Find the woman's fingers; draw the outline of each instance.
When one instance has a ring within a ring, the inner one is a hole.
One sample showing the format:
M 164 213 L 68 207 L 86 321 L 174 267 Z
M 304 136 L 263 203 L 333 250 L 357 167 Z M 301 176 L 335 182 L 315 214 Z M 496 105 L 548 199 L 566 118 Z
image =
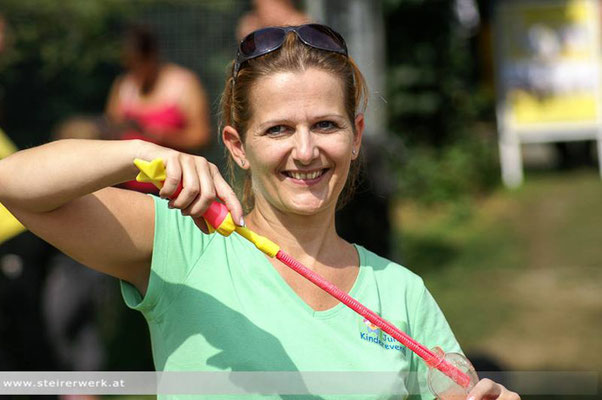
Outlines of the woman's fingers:
M 503 386 L 489 379 L 481 379 L 470 392 L 467 397 L 467 400 L 487 400 L 491 399 L 502 400 L 520 400 L 520 396 L 516 393 L 512 392 L 508 390 Z
M 171 206 L 179 209 L 184 210 L 190 206 L 192 202 L 196 199 L 200 192 L 199 171 L 197 171 L 197 167 L 193 156 L 186 156 L 180 158 L 180 163 L 182 170 L 182 189 L 175 199 L 170 201 Z
M 175 152 L 166 157 L 166 179 L 161 190 L 160 189 L 159 195 L 163 198 L 170 198 L 176 191 L 182 177 L 182 170 L 179 159 L 179 154 Z
M 234 192 L 230 186 L 221 175 L 217 167 L 202 157 L 184 155 L 178 159 L 178 164 L 182 173 L 182 191 L 178 194 L 176 198 L 170 201 L 170 206 L 176 208 L 180 209 L 183 215 L 190 216 L 194 219 L 196 224 L 202 231 L 207 232 L 207 228 L 202 216 L 212 203 L 214 201 L 218 199 L 224 202 L 226 206 L 229 210 L 235 223 L 239 225 L 244 224 L 242 207 Z M 171 184 L 169 191 L 161 192 L 162 197 L 170 194 L 172 185 Z M 175 185 L 176 189 L 178 185 L 176 181 Z M 174 172 L 178 169 L 173 168 Z
M 195 199 L 190 203 L 188 207 L 182 210 L 182 215 L 189 215 L 195 218 L 201 217 L 207 209 L 216 198 L 216 192 L 215 187 L 209 166 L 212 165 L 203 158 L 198 158 L 195 162 L 200 190 Z

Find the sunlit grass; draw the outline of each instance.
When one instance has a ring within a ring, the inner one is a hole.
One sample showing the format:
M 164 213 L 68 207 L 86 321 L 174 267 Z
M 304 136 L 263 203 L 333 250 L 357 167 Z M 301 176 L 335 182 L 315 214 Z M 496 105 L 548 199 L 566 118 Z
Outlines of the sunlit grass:
M 397 244 L 401 246 L 404 264 L 422 276 L 446 315 L 465 351 L 488 354 L 509 368 L 572 368 L 602 370 L 602 345 L 596 332 L 602 331 L 602 268 L 602 248 L 599 244 L 602 237 L 602 182 L 596 171 L 529 175 L 522 189 L 511 191 L 501 189 L 486 198 L 460 204 L 423 208 L 413 204 L 400 203 L 395 212 L 398 229 Z

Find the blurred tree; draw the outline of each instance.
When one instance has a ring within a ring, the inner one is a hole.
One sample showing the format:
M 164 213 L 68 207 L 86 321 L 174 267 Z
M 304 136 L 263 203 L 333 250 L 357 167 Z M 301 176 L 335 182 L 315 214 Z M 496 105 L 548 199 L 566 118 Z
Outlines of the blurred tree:
M 491 105 L 479 101 L 477 68 L 473 46 L 474 38 L 468 37 L 460 28 L 453 11 L 454 0 L 422 1 L 413 0 L 385 0 L 385 12 L 387 24 L 387 48 L 389 71 L 389 81 L 390 127 L 397 132 L 403 132 L 403 136 L 412 144 L 417 143 L 439 146 L 444 144 L 462 131 L 467 121 L 474 120 L 492 111 Z
M 48 131 L 52 125 L 69 114 L 95 112 L 102 109 L 107 89 L 118 68 L 120 31 L 119 27 L 132 11 L 131 3 L 114 0 L 66 0 L 59 2 L 48 0 L 23 1 L 17 0 L 3 0 L 0 6 L 0 13 L 4 15 L 8 25 L 8 47 L 0 59 L 0 108 L 2 112 L 0 123 L 20 147 L 28 146 L 46 141 L 49 135 Z M 45 132 L 40 132 L 40 127 L 44 127 Z
M 492 89 L 482 83 L 483 70 L 478 63 L 479 40 L 486 22 L 467 30 L 462 27 L 455 13 L 456 0 L 384 0 L 387 42 L 389 130 L 401 137 L 408 149 L 405 153 L 399 177 L 403 195 L 427 202 L 450 200 L 486 190 L 498 181 L 496 159 L 497 142 L 494 133 L 494 99 Z M 485 2 L 481 2 L 483 7 L 487 7 Z

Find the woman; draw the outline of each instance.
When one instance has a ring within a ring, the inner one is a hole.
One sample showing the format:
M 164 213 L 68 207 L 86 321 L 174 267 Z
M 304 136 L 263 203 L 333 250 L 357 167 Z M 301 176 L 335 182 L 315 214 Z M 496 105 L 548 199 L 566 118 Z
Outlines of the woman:
M 119 139 L 141 139 L 182 151 L 195 152 L 210 143 L 210 120 L 208 103 L 203 87 L 193 72 L 175 64 L 161 62 L 158 41 L 155 35 L 149 28 L 142 26 L 132 26 L 127 33 L 124 44 L 123 59 L 127 72 L 114 81 L 109 95 L 106 112 L 108 118 Z M 145 192 L 156 192 L 153 185 L 135 182 L 129 182 L 124 187 Z
M 157 370 L 312 371 L 417 371 L 420 378 L 427 373 L 423 363 L 401 346 L 397 346 L 357 315 L 279 263 L 269 260 L 239 236 L 206 235 L 201 215 L 216 197 L 225 202 L 236 222 L 275 240 L 287 252 L 429 347 L 439 345 L 447 351 L 459 351 L 459 347 L 442 314 L 419 277 L 404 268 L 339 238 L 334 227 L 335 209 L 356 168 L 364 126 L 363 110 L 366 88 L 361 74 L 348 55 L 343 38 L 326 26 L 306 25 L 298 27 L 268 28 L 252 33 L 242 41 L 222 98 L 222 134 L 231 162 L 246 172 L 243 199 L 248 212 L 243 216 L 243 207 L 215 166 L 204 159 L 140 141 L 115 142 L 63 141 L 24 151 L 0 162 L 0 199 L 32 230 L 86 265 L 121 279 L 126 304 L 143 312 L 151 330 L 155 363 Z M 107 187 L 134 177 L 137 172 L 132 162 L 135 158 L 148 159 L 163 158 L 168 176 L 159 196 L 169 199 L 182 181 L 183 190 L 170 201 Z M 471 391 L 472 398 L 518 399 L 517 395 L 486 379 Z M 421 378 L 419 382 L 407 382 L 408 388 L 431 398 Z M 103 161 L 89 162 L 101 153 Z

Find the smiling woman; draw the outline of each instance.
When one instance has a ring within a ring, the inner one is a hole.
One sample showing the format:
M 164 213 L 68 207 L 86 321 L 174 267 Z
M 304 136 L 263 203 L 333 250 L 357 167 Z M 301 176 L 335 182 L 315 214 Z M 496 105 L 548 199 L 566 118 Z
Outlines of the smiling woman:
M 349 56 L 343 38 L 327 26 L 313 24 L 294 27 L 273 27 L 253 32 L 241 42 L 222 96 L 221 134 L 232 166 L 245 171 L 245 210 L 214 164 L 204 159 L 140 141 L 112 142 L 62 141 L 21 152 L 0 162 L 0 199 L 30 229 L 86 265 L 121 279 L 123 295 L 127 305 L 143 313 L 150 328 L 156 369 L 171 371 L 286 371 L 387 372 L 400 373 L 417 372 L 401 382 L 395 392 L 433 399 L 425 382 L 426 366 L 403 347 L 389 344 L 390 339 L 342 304 L 288 268 L 267 258 L 241 236 L 208 235 L 202 215 L 216 198 L 225 203 L 237 223 L 276 240 L 284 251 L 429 347 L 439 346 L 450 352 L 461 350 L 438 306 L 419 277 L 403 267 L 342 239 L 335 230 L 335 211 L 345 189 L 352 186 L 364 128 L 366 89 L 363 77 Z M 167 176 L 160 195 L 163 199 L 107 187 L 133 178 L 136 174 L 133 159 L 163 159 Z M 486 398 L 517 399 L 517 395 L 490 381 L 480 381 L 471 392 L 473 400 Z M 389 399 L 393 392 L 385 387 L 382 392 L 353 398 Z M 104 157 L 102 165 L 86 162 L 100 154 Z
M 341 93 L 341 81 L 335 76 L 314 67 L 301 72 L 282 72 L 259 79 L 252 88 L 250 95 L 255 108 L 244 135 L 240 135 L 233 126 L 225 126 L 223 139 L 233 158 L 244 169 L 249 171 L 255 197 L 255 211 L 262 212 L 268 204 L 278 212 L 311 215 L 322 223 L 333 218 L 332 212 L 346 181 L 351 163 L 358 155 L 363 129 L 363 118 L 362 113 L 349 122 Z

